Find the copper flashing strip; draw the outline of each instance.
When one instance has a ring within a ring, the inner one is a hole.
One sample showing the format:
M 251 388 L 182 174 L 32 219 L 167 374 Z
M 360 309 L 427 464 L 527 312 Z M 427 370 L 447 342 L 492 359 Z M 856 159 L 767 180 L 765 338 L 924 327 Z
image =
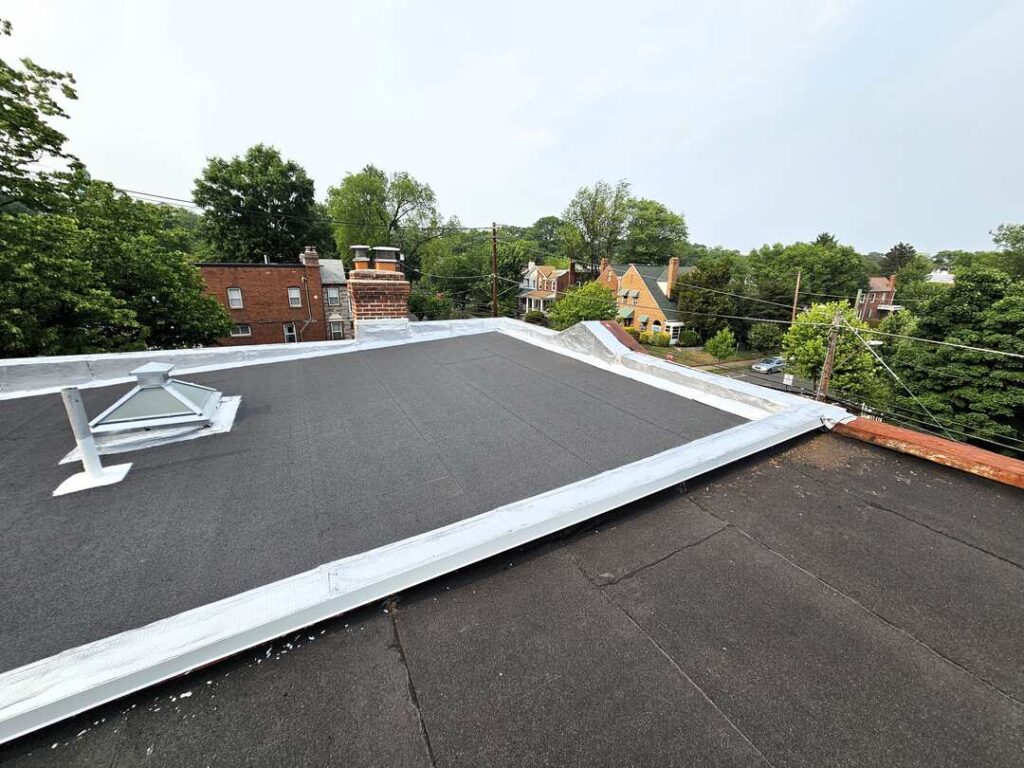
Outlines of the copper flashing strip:
M 1018 488 L 1024 488 L 1024 461 L 1019 460 L 976 447 L 873 420 L 858 418 L 846 423 L 840 423 L 833 430 L 838 434 L 887 448 Z

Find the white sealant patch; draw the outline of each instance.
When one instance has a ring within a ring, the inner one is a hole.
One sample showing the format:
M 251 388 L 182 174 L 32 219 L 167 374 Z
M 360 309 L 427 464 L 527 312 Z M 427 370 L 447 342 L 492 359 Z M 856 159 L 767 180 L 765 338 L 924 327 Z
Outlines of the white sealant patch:
M 656 455 L 417 536 L 320 566 L 314 569 L 150 624 L 90 643 L 0 674 L 0 743 L 124 695 L 361 606 L 578 523 L 810 431 L 852 418 L 842 409 L 679 366 L 629 351 L 598 323 L 584 323 L 560 334 L 506 318 L 409 324 L 403 321 L 362 324 L 359 342 L 337 342 L 327 351 L 319 346 L 287 357 L 226 359 L 191 369 L 171 354 L 159 358 L 195 372 L 362 350 L 495 331 L 617 374 L 752 419 L 748 422 Z M 35 378 L 43 387 L 24 391 L 18 396 L 29 396 L 58 386 L 48 373 Z M 115 363 L 107 359 L 105 370 L 118 370 Z M 121 367 L 137 367 L 137 357 Z M 114 382 L 94 379 L 95 386 Z

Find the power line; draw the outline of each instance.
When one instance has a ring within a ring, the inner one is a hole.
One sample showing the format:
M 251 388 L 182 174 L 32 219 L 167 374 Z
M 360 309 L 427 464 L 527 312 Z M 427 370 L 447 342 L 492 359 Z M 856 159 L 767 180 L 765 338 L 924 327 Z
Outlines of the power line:
M 1024 359 L 1024 354 L 986 348 L 946 341 L 942 341 L 880 331 L 875 329 L 860 329 L 865 333 L 869 333 L 888 337 L 914 341 L 936 345 L 957 348 L 966 350 L 998 355 L 1020 359 Z

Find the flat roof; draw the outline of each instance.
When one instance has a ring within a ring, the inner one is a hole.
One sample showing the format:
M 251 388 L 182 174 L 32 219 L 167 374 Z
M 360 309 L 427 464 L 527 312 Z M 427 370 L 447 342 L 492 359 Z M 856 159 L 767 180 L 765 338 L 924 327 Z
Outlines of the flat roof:
M 242 398 L 235 426 L 229 433 L 117 456 L 134 464 L 127 478 L 117 485 L 54 499 L 50 491 L 79 465 L 56 465 L 74 443 L 58 394 L 0 401 L 0 480 L 4 488 L 0 527 L 4 531 L 0 575 L 6 596 L 0 603 L 0 671 L 9 669 L 281 579 L 328 562 L 444 526 L 742 424 L 745 419 L 497 333 L 477 335 L 190 375 L 186 379 Z M 82 390 L 88 412 L 95 415 L 127 390 L 127 385 Z
M 774 448 L 603 516 L 577 528 L 430 582 L 398 596 L 239 654 L 229 660 L 127 697 L 0 747 L 0 763 L 12 767 L 127 764 L 180 765 L 567 765 L 877 765 L 1018 766 L 1024 743 L 1024 645 L 1018 641 L 1024 615 L 1024 491 L 833 435 L 814 435 Z

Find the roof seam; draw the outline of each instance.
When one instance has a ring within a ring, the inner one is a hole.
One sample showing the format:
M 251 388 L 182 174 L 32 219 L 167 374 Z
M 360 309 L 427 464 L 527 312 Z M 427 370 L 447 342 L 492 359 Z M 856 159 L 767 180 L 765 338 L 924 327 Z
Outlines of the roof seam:
M 752 542 L 812 579 L 834 594 L 848 601 L 872 617 L 903 635 L 944 661 L 1018 706 L 1024 706 L 1024 702 L 987 679 L 974 672 L 952 658 L 942 653 L 907 630 L 887 619 L 858 600 L 839 589 L 821 577 L 805 568 L 782 553 L 765 543 L 742 528 L 734 525 L 734 530 Z M 693 499 L 694 503 L 704 512 L 718 520 L 725 522 L 722 518 L 702 506 L 699 501 Z

